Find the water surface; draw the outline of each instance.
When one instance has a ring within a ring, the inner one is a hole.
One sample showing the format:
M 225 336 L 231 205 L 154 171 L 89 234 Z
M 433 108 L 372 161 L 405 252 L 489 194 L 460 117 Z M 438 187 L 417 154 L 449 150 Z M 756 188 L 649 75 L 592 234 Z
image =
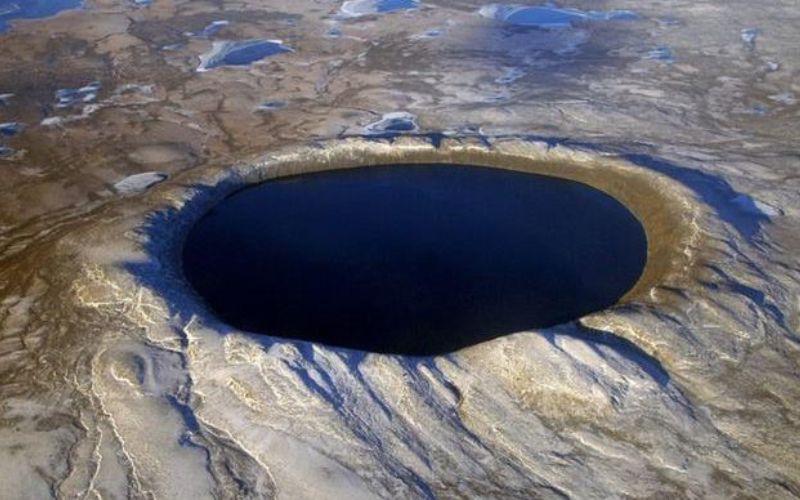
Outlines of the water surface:
M 81 5 L 81 0 L 0 0 L 0 32 L 7 30 L 9 26 L 9 22 L 18 19 L 34 19 L 52 16 L 64 10 L 76 8 Z
M 227 322 L 244 330 L 378 352 L 429 354 L 448 352 L 503 334 L 561 323 L 614 304 L 637 281 L 646 260 L 646 238 L 640 223 L 618 202 L 600 191 L 579 183 L 544 176 L 478 167 L 427 165 L 364 168 L 300 176 L 268 182 L 234 194 L 206 215 L 189 234 L 183 256 L 186 276 L 214 310 Z

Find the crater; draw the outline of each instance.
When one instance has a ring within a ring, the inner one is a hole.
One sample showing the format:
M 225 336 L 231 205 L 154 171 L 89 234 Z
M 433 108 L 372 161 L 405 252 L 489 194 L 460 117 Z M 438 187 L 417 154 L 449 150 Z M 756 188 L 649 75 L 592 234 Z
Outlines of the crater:
M 245 331 L 379 353 L 430 355 L 447 353 L 506 334 L 564 323 L 617 304 L 639 281 L 648 259 L 648 241 L 642 224 L 619 200 L 585 183 L 550 175 L 462 164 L 416 163 L 368 166 L 283 176 L 238 190 L 214 206 L 188 231 L 182 251 L 183 274 L 218 317 L 232 326 Z

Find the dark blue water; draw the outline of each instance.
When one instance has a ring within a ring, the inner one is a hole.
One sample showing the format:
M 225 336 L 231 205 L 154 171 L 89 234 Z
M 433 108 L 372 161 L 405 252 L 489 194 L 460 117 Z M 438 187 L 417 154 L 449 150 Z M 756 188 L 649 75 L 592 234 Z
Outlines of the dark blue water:
M 64 10 L 75 8 L 81 5 L 81 0 L 0 0 L 0 33 L 8 29 L 8 22 L 17 19 L 29 19 L 42 18 L 52 16 Z
M 287 107 L 288 105 L 287 101 L 277 100 L 271 101 L 265 101 L 258 105 L 255 109 L 258 111 L 273 111 L 283 109 Z
M 547 5 L 541 6 L 521 6 L 513 4 L 490 4 L 479 10 L 482 15 L 502 21 L 514 26 L 542 28 L 546 29 L 557 28 L 567 28 L 582 22 L 593 21 L 607 21 L 630 20 L 638 19 L 639 15 L 632 11 L 623 10 L 607 11 L 583 11 L 576 9 L 559 8 Z
M 23 127 L 22 124 L 15 122 L 9 122 L 5 123 L 0 123 L 0 137 L 12 137 L 20 133 Z
M 229 52 L 224 58 L 222 64 L 231 65 L 248 65 L 254 62 L 269 56 L 288 51 L 288 49 L 278 43 L 266 42 L 253 43 L 248 45 L 243 45 Z
M 187 278 L 212 309 L 228 323 L 243 330 L 376 352 L 424 355 L 449 352 L 508 333 L 565 322 L 612 305 L 638 280 L 646 259 L 646 239 L 641 223 L 616 200 L 583 184 L 542 176 L 480 167 L 421 165 L 363 168 L 306 175 L 272 181 L 236 193 L 214 208 L 191 231 L 184 246 L 183 263 Z
M 417 8 L 419 2 L 415 0 L 379 0 L 375 3 L 377 12 L 391 12 L 399 10 L 407 10 Z
M 246 66 L 270 56 L 292 51 L 291 49 L 276 41 L 268 40 L 249 40 L 238 42 L 230 42 L 230 45 L 218 53 L 212 56 L 208 62 L 204 64 L 204 69 L 207 70 L 223 66 Z
M 504 19 L 509 23 L 521 26 L 560 27 L 567 27 L 578 21 L 584 20 L 587 16 L 581 12 L 547 7 L 532 7 L 515 10 Z

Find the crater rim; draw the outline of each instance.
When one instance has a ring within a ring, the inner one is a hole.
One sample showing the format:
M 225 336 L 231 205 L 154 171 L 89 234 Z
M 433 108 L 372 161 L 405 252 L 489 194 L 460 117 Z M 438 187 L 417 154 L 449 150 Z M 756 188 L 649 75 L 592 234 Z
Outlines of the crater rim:
M 177 294 L 185 309 L 200 314 L 207 323 L 216 323 L 220 329 L 264 336 L 236 328 L 219 319 L 185 277 L 180 256 L 187 234 L 205 214 L 224 199 L 241 190 L 274 179 L 324 171 L 419 163 L 475 166 L 532 173 L 575 181 L 601 191 L 623 205 L 642 224 L 647 240 L 646 262 L 638 280 L 613 306 L 570 321 L 579 321 L 609 312 L 622 313 L 631 305 L 664 305 L 671 301 L 667 294 L 655 293 L 657 289 L 691 286 L 699 259 L 690 249 L 698 245 L 699 229 L 692 222 L 702 214 L 702 209 L 683 185 L 661 174 L 633 164 L 621 158 L 598 155 L 521 139 L 501 140 L 489 146 L 447 140 L 435 147 L 426 140 L 410 137 L 387 142 L 362 138 L 331 141 L 312 147 L 294 147 L 229 167 L 210 166 L 178 176 L 184 186 L 155 190 L 149 195 L 159 212 L 168 211 L 169 222 L 158 232 L 166 237 L 159 244 L 171 257 L 165 264 L 180 290 Z M 294 342 L 310 342 L 305 340 L 276 337 Z

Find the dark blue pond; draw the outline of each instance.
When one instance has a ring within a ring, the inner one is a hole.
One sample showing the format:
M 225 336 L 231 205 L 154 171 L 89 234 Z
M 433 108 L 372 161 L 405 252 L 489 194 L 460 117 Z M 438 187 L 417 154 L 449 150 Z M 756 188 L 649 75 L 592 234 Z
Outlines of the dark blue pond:
M 254 332 L 376 352 L 421 355 L 444 353 L 512 332 L 558 324 L 613 305 L 638 280 L 646 260 L 646 236 L 640 223 L 624 206 L 606 194 L 580 183 L 543 176 L 479 167 L 431 165 L 360 168 L 284 178 L 242 190 L 223 201 L 196 224 L 185 242 L 183 261 L 185 275 L 214 312 L 234 327 Z
M 246 41 L 228 42 L 223 42 L 219 44 L 209 53 L 201 57 L 201 65 L 199 69 L 202 71 L 206 71 L 223 66 L 246 66 L 271 56 L 287 52 L 291 52 L 291 49 L 283 45 L 280 41 L 272 40 L 244 40 Z
M 578 23 L 592 21 L 613 21 L 638 19 L 640 17 L 635 12 L 626 10 L 602 11 L 583 11 L 576 9 L 559 8 L 551 6 L 523 6 L 512 4 L 490 4 L 483 7 L 478 11 L 485 17 L 492 18 L 515 26 L 541 28 L 547 29 L 554 28 L 568 28 Z
M 412 10 L 418 8 L 420 3 L 419 0 L 350 0 L 343 3 L 340 10 L 347 16 L 361 17 L 361 16 L 379 13 L 386 13 L 403 10 Z
M 263 58 L 288 51 L 285 47 L 278 43 L 268 42 L 255 42 L 257 43 L 243 44 L 227 53 L 221 63 L 228 65 L 248 65 Z
M 42 18 L 52 16 L 64 10 L 75 8 L 81 5 L 81 0 L 0 0 L 0 32 L 7 30 L 9 21 L 16 19 L 31 19 Z
M 399 10 L 404 10 L 413 9 L 418 7 L 419 2 L 415 0 L 380 0 L 376 2 L 376 10 L 379 12 L 391 12 Z

